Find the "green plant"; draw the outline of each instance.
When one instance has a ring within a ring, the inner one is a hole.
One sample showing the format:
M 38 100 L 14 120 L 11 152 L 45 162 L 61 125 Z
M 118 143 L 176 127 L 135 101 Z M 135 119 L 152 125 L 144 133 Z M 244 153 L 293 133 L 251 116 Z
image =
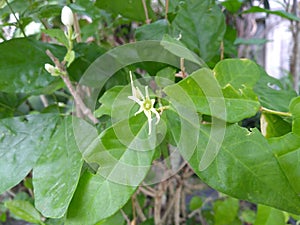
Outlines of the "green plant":
M 143 214 L 138 211 L 140 205 L 146 205 L 146 198 L 141 192 L 151 196 L 154 185 L 158 183 L 157 201 L 162 201 L 164 192 L 170 187 L 163 183 L 174 174 L 175 189 L 173 206 L 185 201 L 177 197 L 185 186 L 186 174 L 191 173 L 190 167 L 201 180 L 216 190 L 232 197 L 216 200 L 210 208 L 215 214 L 212 220 L 215 224 L 239 224 L 243 221 L 253 221 L 253 217 L 239 216 L 239 199 L 259 204 L 256 224 L 268 224 L 261 219 L 270 214 L 278 216 L 281 225 L 286 223 L 287 213 L 300 214 L 300 190 L 298 166 L 300 146 L 300 98 L 294 90 L 284 88 L 280 81 L 270 77 L 259 65 L 248 59 L 229 58 L 232 52 L 226 52 L 235 44 L 230 35 L 226 35 L 229 29 L 225 22 L 225 16 L 217 2 L 208 0 L 202 1 L 166 1 L 164 18 L 150 7 L 150 1 L 96 1 L 79 0 L 68 5 L 77 13 L 62 23 L 57 22 L 64 2 L 49 1 L 50 5 L 43 1 L 5 1 L 1 9 L 3 21 L 12 13 L 18 12 L 16 37 L 0 43 L 0 117 L 0 194 L 19 184 L 27 176 L 33 179 L 25 186 L 33 192 L 34 205 L 27 200 L 7 200 L 4 205 L 19 218 L 38 224 L 122 224 L 129 214 L 138 223 L 137 212 L 144 224 L 163 224 L 166 220 L 155 207 L 153 218 L 143 218 Z M 32 21 L 43 23 L 45 30 L 37 35 L 26 37 L 25 27 Z M 129 41 L 134 37 L 137 42 L 116 46 L 109 46 L 127 39 L 111 41 L 123 27 Z M 260 128 L 247 128 L 240 126 L 244 120 L 255 116 L 260 118 Z M 207 207 L 207 204 L 195 204 L 201 198 L 195 198 L 189 207 L 192 211 Z M 300 20 L 295 16 L 287 13 L 266 11 L 293 20 Z M 128 20 L 132 24 L 147 22 L 133 31 L 126 27 Z M 124 19 L 123 23 L 112 26 L 106 22 L 118 21 L 119 13 Z M 185 173 L 175 175 L 185 164 L 185 160 L 188 164 Z M 240 9 L 240 1 L 225 1 Z M 244 13 L 258 12 L 263 9 L 252 8 Z M 48 38 L 61 44 L 45 43 Z M 88 45 L 83 38 L 96 40 Z M 149 185 L 149 190 L 141 189 L 139 185 Z M 186 211 L 175 208 L 176 215 Z M 180 218 L 175 216 L 174 222 L 180 225 Z M 19 30 L 25 37 L 16 38 Z M 100 28 L 100 34 L 94 29 L 105 23 Z M 151 207 L 145 207 L 144 210 L 151 212 Z M 133 201 L 134 208 L 127 207 Z

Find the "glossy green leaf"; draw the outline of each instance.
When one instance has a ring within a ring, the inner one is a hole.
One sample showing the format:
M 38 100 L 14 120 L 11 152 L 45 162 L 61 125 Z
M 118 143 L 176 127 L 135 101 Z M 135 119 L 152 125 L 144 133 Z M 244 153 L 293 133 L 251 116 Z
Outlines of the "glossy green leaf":
M 239 89 L 248 88 L 252 89 L 259 79 L 260 77 L 260 71 L 258 66 L 253 61 L 246 59 L 228 59 L 220 61 L 215 67 L 214 70 L 216 78 L 218 81 L 221 87 L 224 88 L 229 84 L 235 89 Z
M 272 208 L 267 206 L 259 205 L 256 219 L 254 225 L 275 225 L 273 224 L 280 225 L 286 225 L 285 216 L 284 212 L 281 211 L 277 209 Z
M 253 116 L 257 113 L 259 107 L 259 103 L 251 88 L 251 83 L 255 83 L 255 73 L 248 82 L 245 81 L 247 73 L 251 73 L 252 69 L 242 69 L 239 71 L 238 67 L 233 63 L 232 69 L 229 69 L 230 61 L 225 61 L 221 66 L 221 64 L 215 68 L 214 72 L 208 69 L 203 68 L 195 72 L 188 77 L 177 84 L 169 86 L 164 89 L 167 95 L 175 91 L 175 89 L 179 87 L 183 89 L 192 100 L 198 112 L 231 122 L 237 122 L 245 118 Z M 245 75 L 244 79 L 241 74 Z M 243 63 L 239 64 L 243 66 Z M 216 80 L 214 77 L 215 73 Z
M 261 116 L 260 123 L 261 127 L 261 131 L 266 138 L 274 137 L 278 137 L 286 134 L 290 132 L 291 132 L 291 124 L 289 123 L 279 116 L 273 114 L 267 113 L 262 113 Z
M 89 225 L 93 225 L 99 221 L 109 217 L 118 211 L 125 204 L 136 189 L 136 187 L 128 186 L 111 182 L 99 175 L 94 175 L 86 171 L 82 176 L 79 182 L 77 189 L 73 198 L 67 214 L 67 218 L 65 222 L 66 225 L 79 225 L 84 224 Z
M 86 172 L 81 179 L 70 206 L 67 216 L 67 224 L 93 224 L 114 214 L 126 203 L 137 187 L 143 180 L 148 172 L 155 152 L 156 142 L 156 136 L 154 131 L 148 136 L 148 124 L 145 115 L 141 114 L 134 116 L 130 109 L 130 100 L 123 94 L 120 103 L 127 102 L 126 109 L 132 114 L 123 113 L 124 119 L 117 118 L 117 122 L 111 127 L 101 133 L 99 137 L 92 133 L 94 139 L 89 142 L 85 148 L 81 148 L 84 157 L 88 163 L 97 163 L 99 166 L 96 176 Z M 78 146 L 84 146 L 84 140 L 82 139 L 77 141 L 82 143 Z M 87 135 L 82 130 L 77 134 Z
M 189 163 L 200 178 L 210 186 L 216 189 L 231 196 L 253 202 L 271 206 L 296 214 L 300 214 L 300 198 L 292 180 L 288 179 L 287 175 L 278 162 L 276 157 L 273 155 L 271 147 L 258 130 L 249 131 L 236 125 L 231 125 L 226 128 L 226 133 L 223 140 L 216 139 L 212 136 L 211 127 L 208 125 L 202 125 L 200 132 L 198 146 L 192 157 L 189 159 Z M 207 144 L 209 139 L 213 139 L 217 142 L 222 143 L 219 153 L 215 159 L 205 171 L 199 172 L 199 162 L 204 152 L 209 150 Z
M 238 214 L 239 206 L 239 201 L 236 199 L 232 198 L 228 198 L 223 201 L 219 200 L 215 202 L 214 203 L 213 207 L 215 216 L 214 219 L 214 225 L 222 225 L 233 224 Z
M 175 83 L 175 81 L 176 69 L 171 67 L 167 67 L 159 71 L 158 72 L 155 77 L 155 81 L 158 87 L 163 88 L 169 85 L 171 85 Z
M 73 131 L 72 121 L 77 119 L 74 117 L 67 117 L 56 126 L 55 131 L 52 135 L 50 140 L 45 146 L 42 154 L 33 169 L 33 181 L 35 201 L 35 206 L 44 216 L 54 218 L 62 217 L 66 211 L 77 186 L 83 161 L 82 157 L 77 145 Z
M 109 225 L 116 224 L 121 225 L 125 223 L 125 220 L 122 214 L 120 213 L 122 212 L 119 212 L 110 217 L 101 221 L 98 222 L 94 225 Z
M 234 13 L 235 13 L 239 10 L 243 3 L 243 0 L 225 0 L 227 1 L 222 1 L 221 3 L 229 12 Z
M 101 55 L 106 51 L 105 49 L 95 44 L 91 43 L 92 44 L 79 43 L 74 46 L 74 50 L 76 54 L 76 57 L 73 63 L 67 68 L 69 75 L 73 80 L 78 81 L 80 80 L 85 71 L 94 60 Z
M 14 116 L 16 112 L 18 107 L 23 101 L 22 97 L 15 93 L 10 93 L 0 92 L 0 118 L 12 117 Z
M 38 115 L 32 115 L 24 117 L 7 118 L 0 120 L 0 181 L 0 193 L 1 193 L 18 184 L 29 172 L 33 167 L 40 156 L 44 149 L 42 146 L 45 146 L 48 142 L 55 127 L 57 122 L 58 117 L 50 114 L 42 114 Z
M 275 138 L 272 138 L 268 140 L 272 150 L 274 153 L 282 169 L 290 183 L 294 191 L 299 193 L 300 191 L 300 167 L 299 163 L 300 157 L 300 138 L 299 136 L 292 133 L 290 133 L 283 136 Z
M 264 13 L 276 15 L 286 19 L 297 21 L 300 21 L 300 18 L 296 16 L 295 15 L 282 10 L 270 10 L 261 8 L 257 6 L 254 6 L 249 9 L 245 11 L 242 12 L 245 13 Z
M 293 132 L 299 135 L 300 135 L 300 98 L 298 95 L 298 97 L 293 99 L 290 104 L 290 112 L 292 113 L 293 117 Z
M 87 86 L 101 89 L 107 81 L 110 78 L 117 72 L 126 66 L 133 64 L 137 65 L 138 63 L 144 69 L 146 68 L 152 70 L 154 74 L 168 65 L 180 68 L 180 57 L 185 57 L 186 72 L 190 73 L 200 68 L 205 66 L 202 60 L 195 54 L 183 46 L 167 41 L 140 41 L 138 42 L 132 43 L 120 46 L 109 51 L 98 58 L 89 66 L 81 80 L 81 84 Z M 152 62 L 151 67 L 143 67 L 142 66 L 149 62 Z M 160 64 L 159 68 L 157 68 L 157 64 Z
M 42 32 L 48 35 L 52 38 L 56 40 L 60 43 L 61 43 L 65 46 L 68 46 L 69 45 L 68 40 L 63 30 L 61 29 L 44 29 L 46 30 L 42 30 Z
M 51 4 L 47 3 L 49 4 L 43 5 L 42 6 L 38 8 L 37 15 L 40 18 L 50 18 L 60 16 L 62 7 L 63 6 Z
M 162 19 L 164 20 L 160 20 L 153 22 L 155 23 L 147 24 L 137 28 L 135 34 L 136 39 L 140 41 L 141 40 L 162 40 L 162 39 L 164 35 L 169 33 L 170 28 L 170 24 L 166 20 Z
M 114 102 L 115 98 L 116 99 L 120 92 L 124 87 L 120 86 L 115 86 L 104 93 L 99 100 L 99 101 L 101 104 L 101 106 L 94 112 L 96 117 L 100 117 L 104 115 L 108 115 L 111 116 L 112 112 L 112 106 Z M 128 96 L 130 95 L 128 92 Z
M 27 201 L 17 200 L 11 200 L 13 201 L 9 201 L 5 202 L 5 207 L 9 209 L 13 214 L 22 219 L 28 222 L 38 224 L 44 224 L 42 221 L 41 215 L 39 213 L 34 207 L 32 204 Z
M 0 60 L 0 90 L 6 92 L 38 93 L 43 92 L 51 93 L 61 86 L 62 82 L 57 78 L 52 77 L 49 73 L 45 71 L 44 66 L 45 63 L 51 63 L 50 59 L 45 52 L 48 49 L 58 57 L 62 56 L 64 49 L 45 43 L 37 41 L 33 39 L 19 38 L 4 42 L 0 44 L 0 53 L 1 51 Z
M 280 81 L 272 77 L 268 76 L 266 72 L 262 69 L 260 69 L 260 78 L 259 80 L 254 87 L 254 90 L 257 95 L 262 106 L 266 107 L 266 108 L 278 111 L 287 112 L 289 111 L 289 104 L 292 99 L 297 96 L 297 95 L 295 91 L 291 89 L 287 89 L 282 85 Z
M 183 2 L 179 5 L 179 9 L 175 18 L 172 22 L 172 26 L 181 34 L 181 41 L 191 50 L 198 54 L 206 61 L 210 60 L 214 55 L 219 55 L 218 51 L 226 29 L 224 16 L 221 12 L 219 7 L 210 1 L 209 0 L 201 1 L 196 1 L 188 0 Z
M 146 18 L 144 9 L 142 1 L 136 0 L 117 0 L 113 1 L 107 0 L 97 0 L 95 4 L 98 7 L 114 14 L 117 15 L 119 14 L 127 18 L 134 20 L 146 22 Z M 148 0 L 146 2 L 148 14 L 150 19 L 154 19 L 154 12 L 153 12 L 151 7 L 150 6 L 150 1 Z

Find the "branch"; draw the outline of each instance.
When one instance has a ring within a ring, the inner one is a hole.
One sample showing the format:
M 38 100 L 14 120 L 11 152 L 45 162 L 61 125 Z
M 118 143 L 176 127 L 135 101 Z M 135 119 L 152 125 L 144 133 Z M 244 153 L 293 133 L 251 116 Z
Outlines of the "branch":
M 165 3 L 165 20 L 168 20 L 168 16 L 167 13 L 168 15 L 169 4 L 169 0 L 166 0 Z
M 145 0 L 142 0 L 144 10 L 146 19 L 146 23 L 149 24 L 150 24 L 151 20 L 149 18 L 148 11 L 147 7 L 146 2 Z
M 57 68 L 61 71 L 62 75 L 60 76 L 63 80 L 70 92 L 74 99 L 76 105 L 78 105 L 83 114 L 89 118 L 94 124 L 97 124 L 99 122 L 96 117 L 92 114 L 91 110 L 87 107 L 79 95 L 76 91 L 71 82 L 65 68 L 65 62 L 61 62 L 54 56 L 50 50 L 46 50 L 46 53 L 50 58 Z

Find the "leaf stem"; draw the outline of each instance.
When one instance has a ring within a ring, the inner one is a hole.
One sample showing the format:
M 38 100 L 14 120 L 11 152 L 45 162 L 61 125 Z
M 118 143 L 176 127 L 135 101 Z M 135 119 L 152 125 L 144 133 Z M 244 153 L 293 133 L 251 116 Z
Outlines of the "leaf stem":
M 260 111 L 276 115 L 281 116 L 287 117 L 291 117 L 293 115 L 289 112 L 282 112 L 269 109 L 265 108 L 266 107 L 261 107 Z

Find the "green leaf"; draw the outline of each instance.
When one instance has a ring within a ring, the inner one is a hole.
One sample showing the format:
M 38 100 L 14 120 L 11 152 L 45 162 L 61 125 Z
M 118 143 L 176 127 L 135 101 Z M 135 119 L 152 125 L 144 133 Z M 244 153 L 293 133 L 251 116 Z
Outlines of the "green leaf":
M 23 102 L 25 98 L 23 100 L 22 96 L 19 95 L 15 93 L 10 93 L 0 92 L 0 118 L 13 117 L 15 114 L 19 105 Z
M 153 128 L 150 137 L 148 134 L 148 127 L 147 118 L 142 114 L 132 117 L 133 113 L 129 115 L 131 106 L 128 104 L 130 101 L 126 95 L 121 95 L 123 98 L 128 99 L 126 106 L 128 112 L 123 115 L 127 119 L 118 118 L 116 123 L 111 127 L 101 133 L 99 137 L 94 133 L 88 131 L 88 135 L 92 134 L 92 138 L 89 137 L 89 143 L 85 142 L 83 137 L 78 140 L 79 146 L 87 146 L 84 148 L 80 148 L 84 157 L 88 163 L 96 163 L 100 166 L 95 176 L 87 172 L 81 178 L 77 189 L 68 211 L 66 224 L 93 224 L 110 216 L 117 212 L 126 203 L 137 187 L 144 179 L 151 165 L 155 151 L 156 143 L 156 135 Z M 86 135 L 86 131 L 93 128 L 80 126 L 79 136 Z M 120 103 L 127 102 L 121 98 Z
M 158 69 L 155 69 L 154 74 L 168 65 L 180 68 L 180 57 L 185 57 L 185 64 L 187 72 L 190 73 L 200 68 L 206 66 L 200 58 L 188 49 L 168 41 L 140 41 L 138 42 L 119 46 L 111 50 L 98 58 L 89 66 L 81 80 L 81 84 L 92 87 L 99 88 L 101 89 L 111 76 L 126 66 L 133 64 L 141 66 L 142 68 L 148 68 L 153 71 L 153 66 L 161 65 Z M 151 62 L 151 67 L 143 67 L 147 62 Z
M 235 13 L 239 10 L 243 3 L 243 0 L 225 0 L 227 1 L 222 1 L 221 3 L 229 12 L 234 13 Z
M 228 60 L 224 60 L 215 67 L 214 72 L 208 69 L 203 68 L 195 72 L 177 84 L 165 88 L 164 90 L 168 96 L 179 87 L 183 89 L 191 99 L 198 112 L 231 122 L 237 122 L 245 118 L 251 117 L 257 113 L 259 107 L 259 103 L 251 88 L 256 82 L 256 68 L 255 64 L 249 61 Z M 215 73 L 216 80 L 214 77 Z
M 254 210 L 248 209 L 246 209 L 242 211 L 240 217 L 243 222 L 250 224 L 254 224 L 256 217 L 256 212 L 252 211 Z
M 45 146 L 42 154 L 33 169 L 33 180 L 35 203 L 36 208 L 46 217 L 57 218 L 61 217 L 65 214 L 72 197 L 75 191 L 78 182 L 83 161 L 79 150 L 76 141 L 73 131 L 72 120 L 79 120 L 74 117 L 67 117 L 62 120 L 60 124 L 56 126 L 55 131 L 52 135 L 50 140 Z
M 69 45 L 68 40 L 63 30 L 61 29 L 44 29 L 46 30 L 42 30 L 42 32 L 48 35 L 52 38 L 57 40 L 57 41 L 61 43 L 65 46 L 68 46 Z
M 72 49 L 72 51 L 68 51 L 64 58 L 64 61 L 68 62 L 67 63 L 67 67 L 69 67 L 71 63 L 75 60 L 75 53 Z
M 159 71 L 158 72 L 155 77 L 155 81 L 157 85 L 161 88 L 163 88 L 169 85 L 171 85 L 175 83 L 175 81 L 176 69 L 171 67 L 167 67 Z
M 112 112 L 111 113 L 112 109 L 111 110 L 114 101 L 117 97 L 122 89 L 124 89 L 124 87 L 120 86 L 116 86 L 108 90 L 103 94 L 99 100 L 99 101 L 101 104 L 101 106 L 94 112 L 96 117 L 100 117 L 104 115 L 108 115 L 111 116 Z
M 237 38 L 234 43 L 236 45 L 242 45 L 240 44 L 247 45 L 261 45 L 266 44 L 269 40 L 261 38 L 253 38 L 247 39 L 241 38 Z
M 297 190 L 293 188 L 293 184 L 294 180 L 287 179 L 287 174 L 278 163 L 277 158 L 273 155 L 271 147 L 258 130 L 254 130 L 251 132 L 244 128 L 242 128 L 237 125 L 231 125 L 227 126 L 225 135 L 223 140 L 216 139 L 212 134 L 210 125 L 201 125 L 200 134 L 197 149 L 189 160 L 189 163 L 198 176 L 206 183 L 210 186 L 221 192 L 225 193 L 233 197 L 278 208 L 296 214 L 300 214 L 300 199 Z M 220 148 L 219 153 L 209 167 L 203 171 L 199 171 L 199 163 L 205 151 L 209 151 L 207 144 L 210 139 L 223 144 Z M 180 149 L 181 152 L 186 150 Z
M 95 4 L 98 7 L 114 14 L 117 16 L 119 14 L 125 17 L 130 19 L 144 22 L 146 19 L 145 13 L 142 1 L 138 0 L 117 0 L 113 1 L 107 0 L 97 0 Z M 146 0 L 147 9 L 148 13 L 150 19 L 154 19 L 154 13 L 150 5 L 150 1 Z
M 278 137 L 286 134 L 290 132 L 291 132 L 291 127 L 290 123 L 289 123 L 279 116 L 273 114 L 267 113 L 263 113 L 262 112 L 260 121 L 261 127 L 261 131 L 266 138 L 274 137 Z
M 0 181 L 0 193 L 1 193 L 14 186 L 20 182 L 29 172 L 33 167 L 43 151 L 43 146 L 47 144 L 56 125 L 58 117 L 50 114 L 41 114 L 39 115 L 33 115 L 22 117 L 9 118 L 0 120 Z
M 135 34 L 136 39 L 140 41 L 141 40 L 162 40 L 162 39 L 164 35 L 169 33 L 170 28 L 170 24 L 164 19 L 156 21 L 153 23 L 144 25 L 137 28 Z
M 189 208 L 192 212 L 193 211 L 202 207 L 203 202 L 201 198 L 198 196 L 193 196 L 189 204 Z
M 37 41 L 33 39 L 19 38 L 4 42 L 0 44 L 0 53 L 1 51 L 0 60 L 0 90 L 5 92 L 34 93 L 36 94 L 45 92 L 49 92 L 51 93 L 61 86 L 62 82 L 52 77 L 49 73 L 44 70 L 44 63 L 51 63 L 51 61 L 45 52 L 47 49 L 51 50 L 54 55 L 58 57 L 62 56 L 63 50 L 62 48 L 45 43 Z
M 34 207 L 32 204 L 27 201 L 15 200 L 11 201 L 9 201 L 5 202 L 5 207 L 7 207 L 13 214 L 22 219 L 28 222 L 38 224 L 43 224 L 41 219 L 41 215 L 39 213 Z
M 276 157 L 282 169 L 290 183 L 294 191 L 299 193 L 300 191 L 300 172 L 299 174 L 300 168 L 299 162 L 300 158 L 300 138 L 299 136 L 292 133 L 290 133 L 283 136 L 275 138 L 270 138 L 268 141 L 274 154 Z
M 115 183 L 108 180 L 99 175 L 94 175 L 86 171 L 82 176 L 80 180 L 67 214 L 67 218 L 65 222 L 66 225 L 79 225 L 84 224 L 89 225 L 93 225 L 99 221 L 109 217 L 119 210 L 125 204 L 136 189 L 136 187 L 128 186 L 120 184 Z
M 285 213 L 281 211 L 267 206 L 259 205 L 256 219 L 254 225 L 275 225 L 273 224 L 280 225 L 286 225 L 285 217 Z
M 218 51 L 226 29 L 224 16 L 219 7 L 210 1 L 209 0 L 201 1 L 197 1 L 187 0 L 179 5 L 179 10 L 175 18 L 172 23 L 172 27 L 174 27 L 181 35 L 181 41 L 191 50 L 195 52 L 201 56 L 205 61 L 212 59 L 215 55 L 219 55 Z
M 285 11 L 277 10 L 274 11 L 266 9 L 261 8 L 257 6 L 254 6 L 249 9 L 242 12 L 245 14 L 246 13 L 264 13 L 276 15 L 281 17 L 284 18 L 291 20 L 298 21 L 300 22 L 300 18 L 296 16 L 293 14 L 289 13 Z
M 239 201 L 236 199 L 232 198 L 228 198 L 223 201 L 219 200 L 215 202 L 213 207 L 215 215 L 214 224 L 215 225 L 223 225 L 232 224 L 236 218 L 238 213 L 239 207 Z
M 214 70 L 216 78 L 218 81 L 221 87 L 224 88 L 229 84 L 235 89 L 242 89 L 246 87 L 250 89 L 252 89 L 259 79 L 260 77 L 260 71 L 258 66 L 253 61 L 246 59 L 227 59 L 221 61 L 215 66 Z
M 38 8 L 37 15 L 38 17 L 43 19 L 44 18 L 51 18 L 55 17 L 60 16 L 62 8 L 60 5 L 53 5 L 48 3 L 48 5 L 46 2 L 46 5 L 42 5 L 42 6 Z
M 299 135 L 300 135 L 300 96 L 297 96 L 299 97 L 293 99 L 290 104 L 290 112 L 292 113 L 293 117 L 293 132 Z
M 278 111 L 284 112 L 288 112 L 289 110 L 289 104 L 292 99 L 297 96 L 296 92 L 292 89 L 286 90 L 279 80 L 276 79 L 267 75 L 265 71 L 261 68 L 260 69 L 260 77 L 259 81 L 255 84 L 254 90 L 257 95 L 262 106 L 266 107 L 266 108 Z
M 125 223 L 125 220 L 123 216 L 119 211 L 118 213 L 117 213 L 110 217 L 104 220 L 98 222 L 94 225 L 109 225 L 116 224 L 121 225 Z
M 79 43 L 74 46 L 74 50 L 76 53 L 76 57 L 72 64 L 67 68 L 69 75 L 73 80 L 78 81 L 80 80 L 85 71 L 96 58 L 103 54 L 106 50 L 103 48 L 97 45 L 92 43 L 88 44 L 83 43 Z

